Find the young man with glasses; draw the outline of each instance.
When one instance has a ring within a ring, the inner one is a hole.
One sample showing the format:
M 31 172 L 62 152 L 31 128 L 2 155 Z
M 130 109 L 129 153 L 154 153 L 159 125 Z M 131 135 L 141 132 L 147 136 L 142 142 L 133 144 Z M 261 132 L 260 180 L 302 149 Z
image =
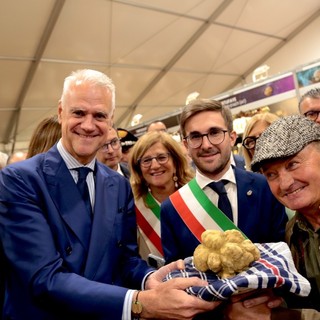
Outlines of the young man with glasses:
M 191 255 L 199 242 L 201 232 L 207 229 L 220 229 L 239 228 L 250 239 L 254 242 L 271 242 L 283 240 L 285 227 L 287 219 L 284 207 L 277 201 L 271 193 L 265 178 L 260 174 L 251 173 L 230 165 L 230 149 L 236 138 L 236 133 L 233 129 L 233 118 L 230 110 L 217 101 L 203 99 L 194 101 L 185 107 L 181 115 L 180 125 L 185 145 L 196 166 L 196 176 L 194 180 L 183 187 L 162 204 L 161 215 L 162 241 L 166 261 L 172 261 L 178 258 L 184 258 Z M 223 223 L 217 220 L 210 207 L 204 209 L 204 202 L 218 206 L 218 193 L 208 186 L 211 182 L 224 181 L 225 188 L 231 207 L 231 221 L 222 217 Z
M 285 209 L 273 196 L 264 177 L 260 174 L 249 172 L 238 168 L 231 165 L 230 150 L 236 139 L 236 133 L 233 129 L 233 119 L 230 109 L 219 102 L 207 99 L 193 101 L 184 108 L 180 120 L 180 128 L 184 143 L 196 167 L 196 177 L 164 201 L 161 206 L 161 236 L 164 255 L 166 262 L 173 261 L 178 258 L 185 258 L 193 255 L 195 248 L 200 244 L 202 232 L 208 229 L 218 230 L 239 229 L 253 242 L 274 242 L 284 240 L 284 232 L 287 219 Z M 231 217 L 227 219 L 226 214 L 216 209 L 229 206 L 220 206 L 220 197 L 225 199 L 226 193 L 231 209 Z M 223 182 L 224 190 L 219 195 L 212 185 L 216 182 Z
M 320 124 L 320 119 L 319 115 L 320 111 L 320 88 L 314 88 L 305 93 L 301 98 L 299 102 L 299 109 L 300 113 L 311 120 L 316 122 Z
M 200 244 L 202 232 L 208 229 L 216 230 L 239 229 L 253 242 L 275 242 L 284 240 L 284 234 L 287 218 L 284 206 L 280 204 L 272 194 L 266 180 L 263 175 L 243 170 L 231 165 L 230 156 L 230 149 L 236 138 L 236 133 L 233 129 L 233 119 L 230 109 L 219 102 L 207 99 L 193 101 L 183 109 L 180 120 L 180 129 L 188 152 L 196 166 L 196 177 L 169 197 L 161 206 L 161 236 L 164 255 L 166 262 L 173 261 L 178 258 L 185 258 L 193 255 L 194 250 Z M 227 212 L 221 213 L 217 208 L 221 197 L 225 198 L 226 192 L 231 208 L 231 219 L 226 217 Z M 213 184 L 219 181 L 223 182 L 225 190 L 219 195 L 217 191 L 213 191 Z
M 101 162 L 106 165 L 110 168 L 116 171 L 128 179 L 130 178 L 130 172 L 126 163 L 121 162 L 122 156 L 122 152 L 121 143 L 115 128 L 110 128 L 107 135 L 108 140 L 106 140 L 105 144 L 98 150 L 97 155 L 97 159 Z

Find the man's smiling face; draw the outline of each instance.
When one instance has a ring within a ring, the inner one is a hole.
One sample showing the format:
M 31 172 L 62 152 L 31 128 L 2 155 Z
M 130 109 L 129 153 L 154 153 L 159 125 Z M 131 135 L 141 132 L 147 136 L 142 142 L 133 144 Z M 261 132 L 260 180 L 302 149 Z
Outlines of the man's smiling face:
M 67 151 L 82 164 L 86 164 L 94 158 L 97 151 L 103 144 L 105 140 L 112 121 L 112 103 L 111 92 L 106 88 L 99 86 L 94 86 L 88 83 L 83 82 L 79 82 L 71 86 L 65 100 L 65 105 L 59 104 L 58 113 L 62 129 L 62 142 Z

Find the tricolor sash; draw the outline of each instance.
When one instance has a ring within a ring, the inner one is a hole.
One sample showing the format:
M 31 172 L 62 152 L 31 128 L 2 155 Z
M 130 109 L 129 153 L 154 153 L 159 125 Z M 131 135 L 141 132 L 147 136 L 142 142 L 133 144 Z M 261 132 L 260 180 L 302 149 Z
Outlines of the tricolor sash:
M 163 251 L 161 243 L 160 220 L 160 206 L 158 202 L 154 199 L 151 193 L 147 193 L 146 202 L 149 207 L 146 207 L 142 198 L 135 201 L 136 217 L 139 231 L 142 237 L 151 253 L 157 256 L 163 257 Z
M 222 211 L 213 204 L 198 184 L 195 178 L 191 180 L 191 181 L 169 197 L 174 207 L 188 228 L 197 239 L 201 242 L 201 234 L 206 230 L 221 230 L 223 231 L 232 229 L 236 229 L 242 232 Z

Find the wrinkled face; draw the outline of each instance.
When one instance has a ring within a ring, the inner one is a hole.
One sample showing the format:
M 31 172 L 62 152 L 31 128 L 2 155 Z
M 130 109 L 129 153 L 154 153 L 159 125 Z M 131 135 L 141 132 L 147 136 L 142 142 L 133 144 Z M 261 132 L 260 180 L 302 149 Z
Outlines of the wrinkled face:
M 107 139 L 104 146 L 98 150 L 97 155 L 97 159 L 109 167 L 114 170 L 117 170 L 119 162 L 121 161 L 122 156 L 121 145 L 119 140 L 115 129 L 111 128 L 108 132 L 107 137 Z M 115 145 L 114 149 L 111 144 Z
M 163 164 L 159 164 L 156 159 L 152 159 L 150 167 L 147 168 L 140 165 L 141 171 L 144 179 L 149 186 L 152 191 L 152 187 L 167 187 L 171 186 L 174 187 L 173 175 L 176 172 L 172 157 L 169 155 L 168 161 Z M 161 155 L 165 155 L 169 152 L 167 148 L 162 145 L 164 144 L 158 142 L 153 145 L 145 152 L 141 158 L 142 160 L 154 157 Z
M 75 85 L 71 86 L 66 98 L 65 107 L 59 104 L 58 113 L 62 131 L 62 143 L 68 152 L 82 164 L 86 164 L 94 158 L 98 149 L 105 143 L 107 131 L 110 127 L 112 120 L 112 97 L 110 91 L 104 88 L 80 82 Z
M 252 128 L 248 135 L 248 136 L 257 138 L 268 128 L 270 124 L 263 120 L 258 120 Z M 251 157 L 253 157 L 255 150 L 255 148 L 248 150 L 249 154 L 250 152 Z
M 320 99 L 305 98 L 303 101 L 300 105 L 300 113 L 304 115 L 305 113 L 313 111 L 317 111 L 320 112 Z M 314 121 L 320 124 L 320 118 L 318 113 L 318 117 Z
M 231 150 L 236 140 L 236 134 L 234 131 L 230 133 L 226 132 L 222 143 L 215 145 L 211 144 L 206 136 L 203 138 L 201 146 L 197 148 L 191 148 L 188 146 L 186 141 L 184 142 L 187 149 L 198 170 L 211 179 L 217 180 L 222 177 L 225 172 L 229 169 L 230 163 Z M 186 121 L 185 126 L 186 136 L 193 134 L 204 134 L 208 133 L 213 129 L 218 128 L 223 130 L 227 130 L 227 127 L 223 118 L 220 112 L 210 111 L 205 111 L 194 115 Z
M 263 165 L 262 169 L 272 192 L 277 199 L 288 208 L 299 211 L 301 213 L 307 215 L 313 214 L 315 212 L 319 212 L 320 198 L 320 152 L 314 144 L 309 144 L 301 151 L 292 157 L 272 161 Z

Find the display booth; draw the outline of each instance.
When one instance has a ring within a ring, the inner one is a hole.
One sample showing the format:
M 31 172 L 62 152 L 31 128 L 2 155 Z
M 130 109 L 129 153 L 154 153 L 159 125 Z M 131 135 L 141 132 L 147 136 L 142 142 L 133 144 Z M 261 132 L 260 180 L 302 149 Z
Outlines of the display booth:
M 247 121 L 253 115 L 260 112 L 271 112 L 281 116 L 279 117 L 299 113 L 298 104 L 300 97 L 309 90 L 320 85 L 320 60 L 301 66 L 291 71 L 266 78 L 239 88 L 228 91 L 216 96 L 209 98 L 220 101 L 224 105 L 229 106 L 234 117 L 234 128 L 237 133 L 241 137 Z M 171 115 L 165 115 L 161 118 L 155 119 L 151 121 L 137 125 L 128 129 L 131 132 L 138 137 L 145 133 L 148 125 L 152 122 L 156 120 L 164 122 L 171 133 L 175 135 L 179 129 L 179 121 L 182 109 L 170 114 Z

